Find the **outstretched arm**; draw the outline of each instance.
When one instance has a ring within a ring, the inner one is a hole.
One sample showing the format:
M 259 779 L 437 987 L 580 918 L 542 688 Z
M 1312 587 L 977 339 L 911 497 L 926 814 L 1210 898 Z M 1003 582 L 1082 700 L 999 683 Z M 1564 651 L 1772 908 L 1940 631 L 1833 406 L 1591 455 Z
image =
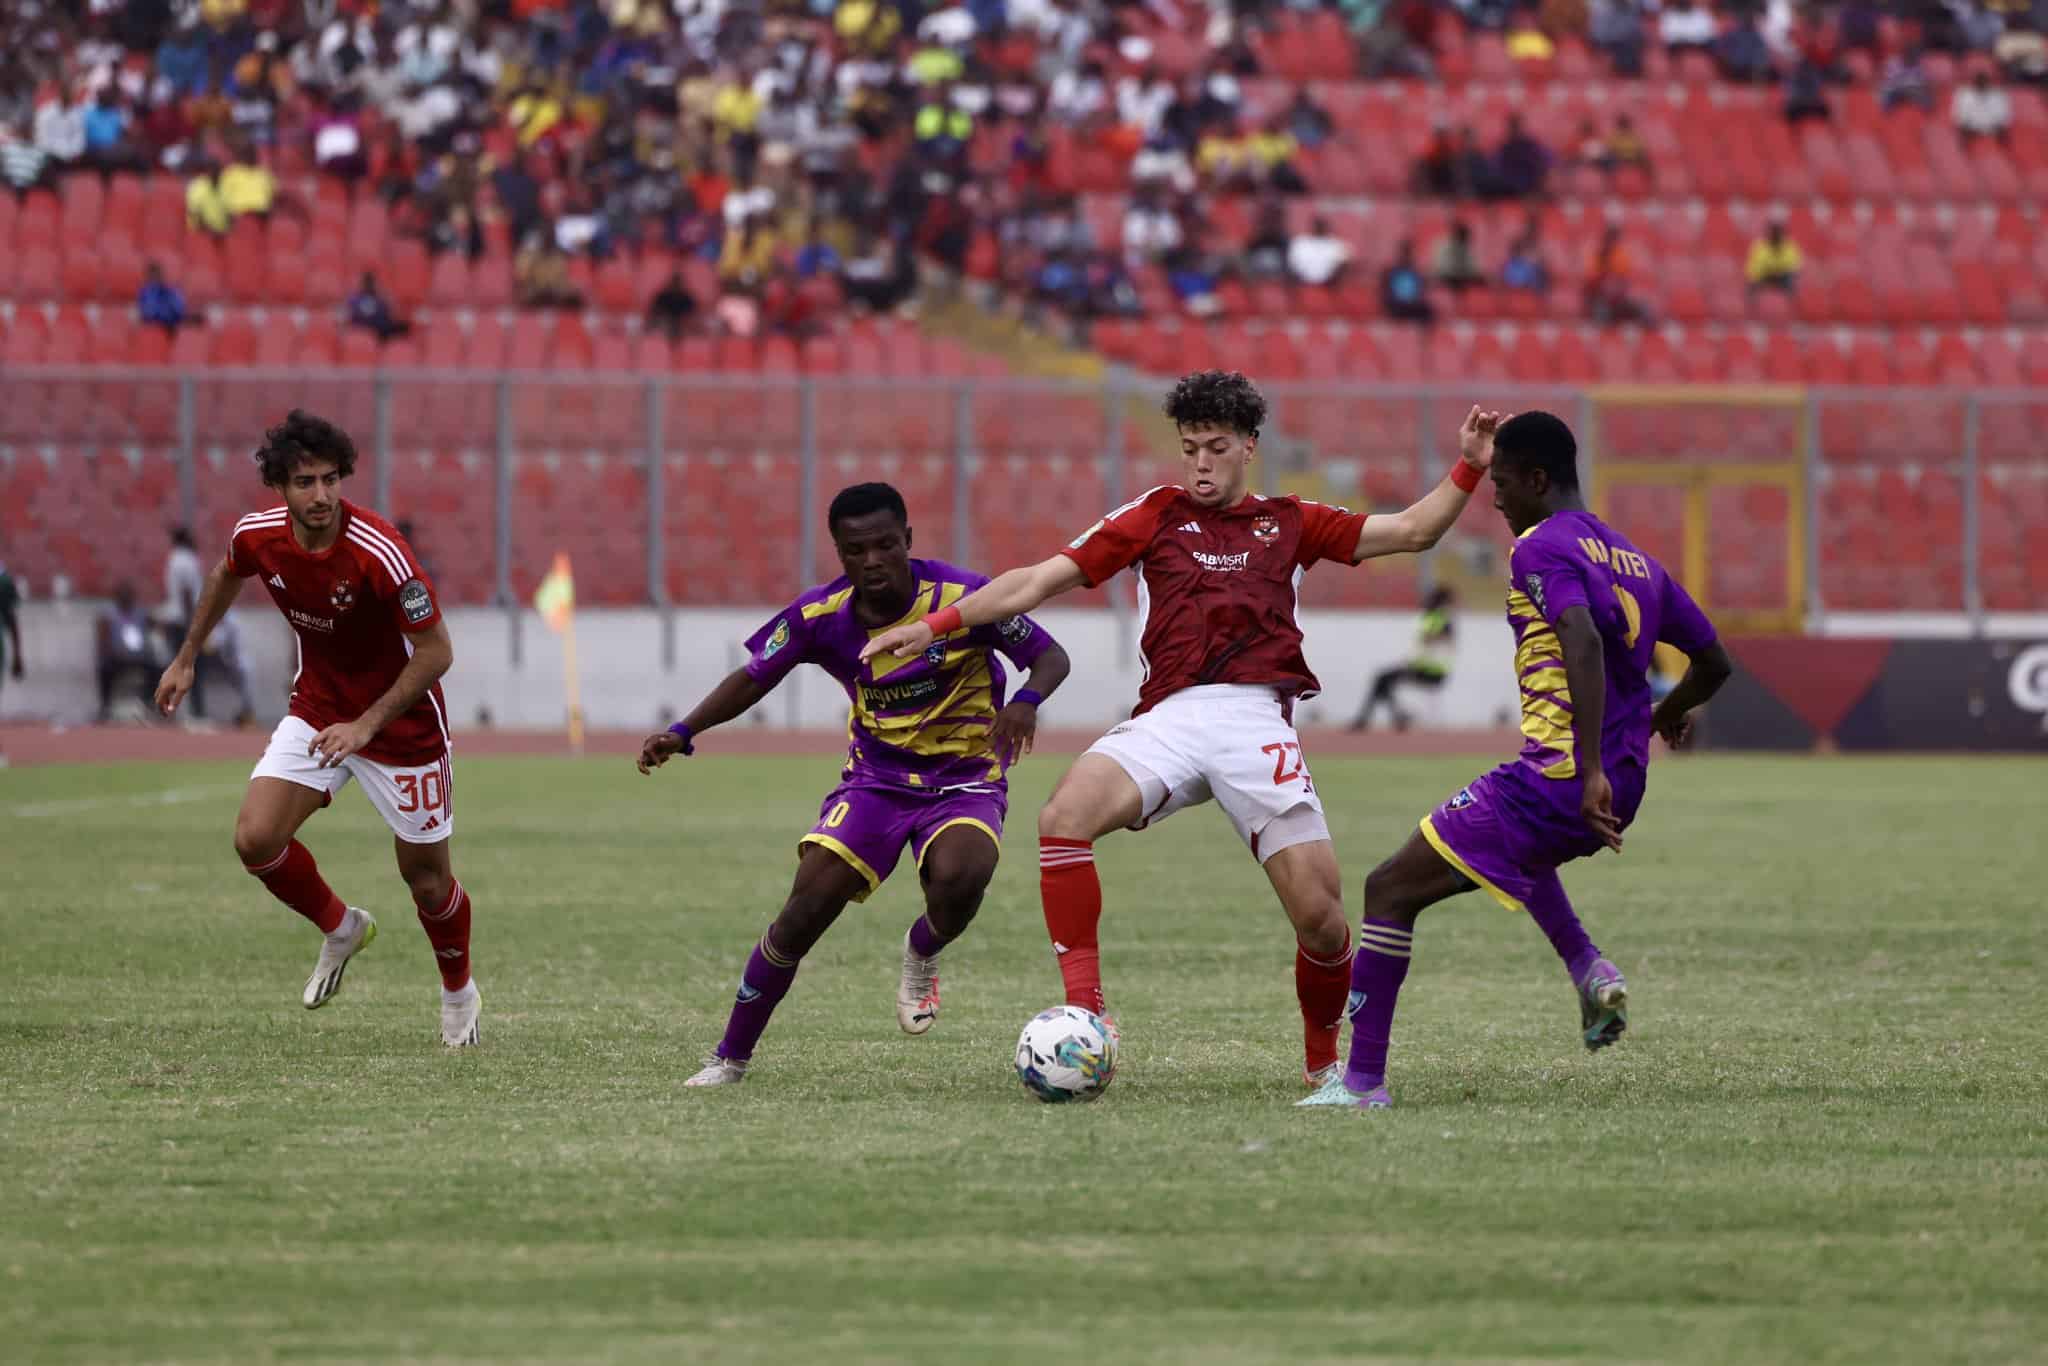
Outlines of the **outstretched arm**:
M 691 754 L 695 736 L 739 717 L 765 697 L 770 689 L 757 682 L 744 667 L 733 671 L 712 689 L 676 728 L 655 733 L 645 738 L 636 766 L 644 776 L 678 753 Z
M 1423 498 L 1397 514 L 1368 516 L 1362 527 L 1351 563 L 1398 553 L 1416 553 L 1433 547 L 1457 520 L 1492 463 L 1494 431 L 1509 416 L 1472 407 L 1459 431 L 1460 459 L 1449 474 Z
M 1066 555 L 1056 555 L 1033 565 L 1004 572 L 954 605 L 914 623 L 892 629 L 870 640 L 860 653 L 862 661 L 884 654 L 917 654 L 938 636 L 1028 613 L 1051 598 L 1088 582 L 1078 564 Z
M 229 560 L 225 556 L 209 573 L 197 602 L 187 636 L 174 659 L 162 675 L 155 696 L 155 702 L 163 716 L 171 715 L 192 687 L 198 658 L 207 639 L 242 591 L 246 580 L 233 573 Z
M 1571 705 L 1577 769 L 1582 780 L 1581 816 L 1607 846 L 1618 851 L 1623 847 L 1620 825 L 1612 810 L 1612 788 L 1605 774 L 1602 750 L 1605 696 L 1604 646 L 1589 609 L 1577 603 L 1563 611 L 1556 624 L 1563 655 Z
M 1690 737 L 1691 725 L 1689 713 L 1709 700 L 1733 674 L 1732 660 L 1723 646 L 1716 641 L 1689 655 L 1689 667 L 1684 677 L 1657 706 L 1652 717 L 1653 730 L 1674 749 L 1682 747 Z

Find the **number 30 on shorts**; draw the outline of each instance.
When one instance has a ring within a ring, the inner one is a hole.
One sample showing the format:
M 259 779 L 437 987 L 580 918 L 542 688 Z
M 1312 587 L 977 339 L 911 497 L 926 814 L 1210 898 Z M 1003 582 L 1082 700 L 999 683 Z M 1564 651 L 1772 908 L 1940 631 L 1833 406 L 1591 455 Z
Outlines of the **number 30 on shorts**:
M 412 813 L 422 810 L 432 811 L 444 808 L 446 803 L 446 792 L 441 773 L 430 770 L 422 774 L 406 773 L 395 774 L 393 780 L 401 799 L 397 809 L 402 813 Z
M 1261 752 L 1274 757 L 1273 782 L 1275 786 L 1284 786 L 1297 780 L 1301 782 L 1304 792 L 1314 792 L 1312 781 L 1301 752 L 1301 744 L 1297 741 L 1285 741 L 1261 746 Z

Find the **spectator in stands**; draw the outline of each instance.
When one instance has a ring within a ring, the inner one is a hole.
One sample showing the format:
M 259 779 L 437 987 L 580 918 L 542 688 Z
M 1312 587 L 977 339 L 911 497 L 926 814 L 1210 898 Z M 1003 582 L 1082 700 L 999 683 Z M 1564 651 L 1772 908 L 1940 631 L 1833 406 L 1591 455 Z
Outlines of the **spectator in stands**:
M 1586 312 L 1593 321 L 1608 324 L 1648 321 L 1647 311 L 1630 292 L 1634 264 L 1621 240 L 1621 228 L 1611 224 L 1605 230 L 1589 261 L 1584 296 Z
M 1297 283 L 1313 287 L 1329 287 L 1339 284 L 1351 261 L 1351 250 L 1348 244 L 1334 234 L 1327 219 L 1318 216 L 1313 221 L 1308 232 L 1296 235 L 1287 245 L 1287 271 Z
M 361 328 L 374 334 L 381 343 L 409 334 L 412 329 L 411 321 L 397 318 L 387 297 L 383 295 L 373 272 L 364 271 L 357 287 L 347 302 L 347 320 L 350 326 Z
M 116 88 L 110 85 L 101 89 L 96 100 L 82 115 L 86 163 L 103 172 L 142 169 L 142 162 L 130 140 L 130 116 L 122 106 Z
M 1508 119 L 1506 133 L 1493 161 L 1492 190 L 1500 196 L 1518 198 L 1542 195 L 1552 160 L 1550 153 L 1524 126 L 1519 114 L 1511 114 Z
M 1222 310 L 1218 291 L 1223 275 L 1223 262 L 1209 247 L 1206 228 L 1200 219 L 1196 219 L 1186 240 L 1164 260 L 1169 285 L 1189 313 L 1198 317 L 1214 316 Z
M 1276 198 L 1268 197 L 1262 201 L 1251 235 L 1246 244 L 1244 256 L 1244 272 L 1254 278 L 1271 280 L 1284 279 L 1287 275 L 1287 254 L 1290 240 L 1284 203 Z
M 216 162 L 201 159 L 186 189 L 187 227 L 217 237 L 226 235 L 230 227 L 231 217 L 220 188 L 220 170 Z
M 769 227 L 766 214 L 748 216 L 737 231 L 728 228 L 718 263 L 718 271 L 722 284 L 728 286 L 757 284 L 765 280 L 774 270 L 778 247 L 776 236 Z
M 1501 282 L 1507 289 L 1542 295 L 1548 294 L 1551 282 L 1549 267 L 1542 247 L 1540 221 L 1532 214 L 1510 248 L 1502 268 Z
M 1602 168 L 1610 173 L 1629 168 L 1647 171 L 1650 164 L 1648 146 L 1627 113 L 1618 113 L 1604 142 Z
M 253 149 L 245 144 L 236 154 L 233 162 L 220 172 L 217 183 L 221 203 L 232 219 L 250 215 L 266 219 L 269 215 L 275 202 L 276 186 L 274 174 L 259 162 Z
M 166 281 L 158 263 L 152 260 L 145 265 L 145 279 L 139 290 L 137 301 L 138 316 L 143 323 L 162 327 L 171 335 L 187 321 L 186 303 L 181 291 Z
M 1987 70 L 1979 70 L 1967 85 L 1958 86 L 1951 100 L 1951 117 L 1964 141 L 1985 137 L 1993 138 L 2002 143 L 2007 139 L 2013 120 L 2013 108 L 2010 94 L 1995 83 L 1992 73 Z
M 672 342 L 680 337 L 698 310 L 698 302 L 689 290 L 680 270 L 672 270 L 666 282 L 649 303 L 645 323 L 647 331 L 664 333 Z
M 314 163 L 317 171 L 353 183 L 367 175 L 369 168 L 368 150 L 364 140 L 360 103 L 352 92 L 318 108 L 313 116 L 311 129 Z
M 34 123 L 34 139 L 58 172 L 68 169 L 82 158 L 86 150 L 84 108 L 83 104 L 71 102 L 61 88 L 56 94 L 37 108 Z
M 1774 63 L 1768 45 L 1759 28 L 1754 13 L 1739 12 L 1732 26 L 1715 42 L 1713 51 L 1721 73 L 1725 79 L 1739 83 L 1760 83 L 1770 79 L 1774 71 Z
M 1846 0 L 1836 15 L 1835 38 L 1842 52 L 1861 51 L 1876 54 L 1882 52 L 1883 42 L 1881 26 L 1882 12 L 1875 0 Z
M 1522 69 L 1537 74 L 1546 71 L 1555 56 L 1556 45 L 1539 23 L 1536 12 L 1523 9 L 1510 19 L 1504 43 L 1506 55 Z
M 1910 105 L 1931 113 L 1934 103 L 1932 86 L 1923 64 L 1921 49 L 1916 45 L 1888 58 L 1881 75 L 1878 96 L 1881 107 L 1886 113 L 1903 105 Z
M 529 166 L 529 157 L 516 154 L 491 174 L 490 185 L 500 210 L 506 219 L 512 241 L 523 242 L 544 224 L 539 183 Z
M 431 254 L 436 256 L 456 251 L 472 262 L 482 257 L 485 245 L 480 224 L 464 205 L 457 203 L 447 207 L 428 228 L 426 244 Z
M 892 239 L 868 229 L 864 231 L 859 247 L 842 272 L 841 285 L 848 299 L 862 310 L 878 314 L 888 314 L 902 306 L 912 295 L 916 286 L 915 264 L 910 254 L 900 249 Z
M 1607 57 L 1616 75 L 1626 79 L 1636 79 L 1642 75 L 1646 38 L 1642 14 L 1635 0 L 1591 0 L 1588 34 L 1591 45 Z
M 1715 45 L 1718 35 L 1718 26 L 1712 12 L 1699 0 L 1680 0 L 1677 4 L 1663 8 L 1658 21 L 1659 38 L 1668 52 L 1675 53 L 1686 50 L 1709 50 Z
M 1994 56 L 2008 80 L 2037 85 L 2048 84 L 2048 38 L 2044 38 L 2037 23 L 2024 15 L 2009 18 L 1993 49 Z
M 1443 12 L 1430 0 L 1398 0 L 1377 9 L 1377 19 L 1369 17 L 1375 7 L 1367 0 L 1359 0 L 1353 30 L 1363 28 L 1358 45 L 1358 69 L 1368 79 L 1408 78 L 1434 80 L 1435 34 Z
M 1438 243 L 1434 254 L 1431 273 L 1436 282 L 1459 294 L 1471 287 L 1484 284 L 1487 276 L 1480 266 L 1473 246 L 1470 225 L 1461 218 L 1451 222 L 1447 235 Z
M 162 666 L 153 642 L 148 614 L 139 605 L 133 583 L 124 580 L 116 585 L 113 601 L 102 610 L 96 622 L 95 660 L 99 699 L 97 721 L 103 724 L 111 718 L 114 688 L 124 673 L 130 675 L 145 716 L 151 710 L 155 685 Z
M 1293 100 L 1285 111 L 1285 128 L 1300 146 L 1313 149 L 1328 141 L 1334 130 L 1334 122 L 1329 114 L 1313 97 L 1306 85 L 1297 87 Z
M 1429 141 L 1414 166 L 1412 180 L 1417 191 L 1424 194 L 1447 198 L 1459 194 L 1457 151 L 1449 127 L 1440 121 L 1433 125 Z
M 1784 89 L 1784 115 L 1788 122 L 1794 124 L 1807 119 L 1828 120 L 1832 115 L 1825 93 L 1821 68 L 1803 58 L 1793 65 L 1786 78 Z
M 1764 234 L 1754 241 L 1749 250 L 1745 271 L 1751 296 L 1765 289 L 1773 289 L 1788 293 L 1794 290 L 1804 262 L 1800 247 L 1789 235 L 1783 219 L 1773 219 L 1767 226 Z
M 1415 261 L 1415 249 L 1412 239 L 1403 238 L 1397 247 L 1395 259 L 1382 273 L 1380 288 L 1382 308 L 1390 318 L 1427 324 L 1435 320 L 1435 310 L 1427 296 L 1426 283 Z
M 514 261 L 514 295 L 521 306 L 531 308 L 580 308 L 584 300 L 570 279 L 566 254 L 538 233 L 526 239 Z
M 1184 236 L 1178 215 L 1165 203 L 1156 189 L 1147 188 L 1136 192 L 1124 216 L 1122 226 L 1123 251 L 1128 264 L 1134 268 L 1141 268 L 1156 262 L 1182 245 Z
M 1110 93 L 1102 64 L 1096 60 L 1090 60 L 1077 69 L 1063 69 L 1055 76 L 1047 96 L 1046 113 L 1060 122 L 1078 126 L 1094 125 L 1110 108 Z
M 18 197 L 43 184 L 50 161 L 48 154 L 36 144 L 25 127 L 14 125 L 0 125 L 0 175 Z
M 11 677 L 17 681 L 23 680 L 25 672 L 19 624 L 19 612 L 22 595 L 20 588 L 4 562 L 0 560 L 0 663 L 6 666 L 0 677 Z M 0 768 L 6 765 L 4 750 L 0 750 Z

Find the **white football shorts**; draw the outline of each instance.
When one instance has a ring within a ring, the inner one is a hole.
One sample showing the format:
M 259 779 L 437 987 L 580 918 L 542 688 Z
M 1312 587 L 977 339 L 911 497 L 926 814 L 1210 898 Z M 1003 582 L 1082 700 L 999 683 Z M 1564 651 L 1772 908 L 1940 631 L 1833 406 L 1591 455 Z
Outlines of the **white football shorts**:
M 1323 808 L 1308 770 L 1299 737 L 1275 689 L 1261 686 L 1203 685 L 1176 692 L 1149 711 L 1114 727 L 1088 749 L 1116 761 L 1139 787 L 1144 814 L 1129 829 L 1141 829 L 1213 797 L 1256 859 L 1263 863 L 1287 847 L 1330 838 Z
M 392 766 L 354 754 L 337 765 L 323 768 L 308 748 L 318 731 L 304 719 L 287 714 L 278 725 L 251 776 L 277 778 L 326 793 L 330 799 L 353 778 L 359 780 L 366 796 L 399 840 L 414 844 L 431 844 L 447 840 L 452 833 L 452 768 L 446 751 L 438 760 L 416 767 Z

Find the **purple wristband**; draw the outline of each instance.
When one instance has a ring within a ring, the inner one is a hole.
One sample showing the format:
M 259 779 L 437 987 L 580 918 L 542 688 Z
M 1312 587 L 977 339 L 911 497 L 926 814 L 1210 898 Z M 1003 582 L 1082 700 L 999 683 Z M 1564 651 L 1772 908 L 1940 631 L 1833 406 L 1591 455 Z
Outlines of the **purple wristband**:
M 1042 704 L 1043 698 L 1035 689 L 1025 688 L 1019 690 L 1010 701 L 1014 703 L 1022 703 L 1030 705 L 1036 708 Z
M 693 734 L 691 729 L 686 723 L 678 722 L 667 728 L 669 734 L 678 736 L 683 742 L 681 753 L 687 756 L 694 755 Z

